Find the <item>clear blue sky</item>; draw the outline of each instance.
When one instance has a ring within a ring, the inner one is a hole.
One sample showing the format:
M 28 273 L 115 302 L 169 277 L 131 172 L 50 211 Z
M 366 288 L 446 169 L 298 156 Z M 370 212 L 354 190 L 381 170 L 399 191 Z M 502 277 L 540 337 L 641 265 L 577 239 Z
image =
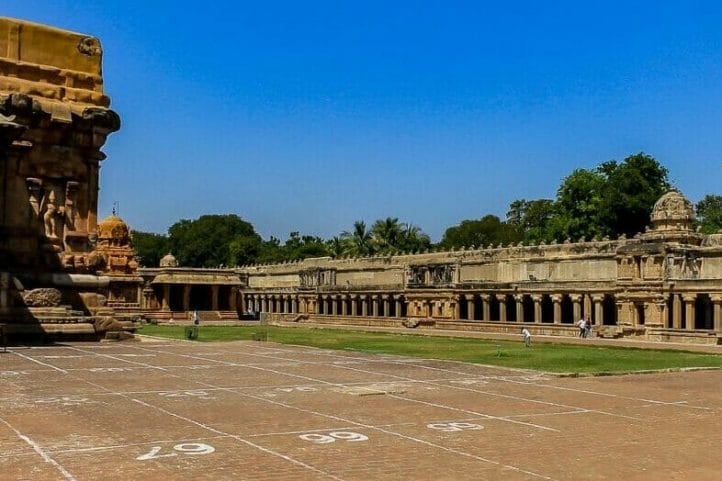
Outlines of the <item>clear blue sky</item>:
M 163 233 L 180 218 L 194 219 L 203 214 L 235 213 L 253 224 L 264 238 L 273 235 L 284 241 L 292 230 L 328 238 L 350 229 L 355 220 L 373 221 L 389 216 L 415 224 L 437 241 L 449 226 L 490 213 L 503 217 L 514 199 L 553 198 L 561 180 L 575 168 L 588 168 L 644 150 L 669 168 L 671 181 L 694 203 L 708 193 L 722 194 L 722 5 L 714 1 L 369 1 L 230 1 L 6 0 L 0 13 L 99 36 L 103 45 L 105 86 L 124 125 L 106 143 L 107 160 L 102 163 L 100 215 L 105 217 L 118 200 L 120 215 L 136 230 Z

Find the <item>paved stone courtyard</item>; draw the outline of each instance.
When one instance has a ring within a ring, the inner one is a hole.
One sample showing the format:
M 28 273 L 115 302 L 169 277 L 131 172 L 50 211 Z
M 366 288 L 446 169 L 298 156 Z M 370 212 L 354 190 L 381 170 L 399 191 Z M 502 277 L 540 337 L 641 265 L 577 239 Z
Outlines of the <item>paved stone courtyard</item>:
M 722 372 L 718 370 L 606 377 L 560 378 L 529 372 L 475 365 L 250 342 L 204 343 L 163 342 L 72 344 L 32 348 L 15 347 L 0 355 L 0 478 L 10 480 L 345 480 L 720 480 L 722 465 L 716 446 L 722 445 Z

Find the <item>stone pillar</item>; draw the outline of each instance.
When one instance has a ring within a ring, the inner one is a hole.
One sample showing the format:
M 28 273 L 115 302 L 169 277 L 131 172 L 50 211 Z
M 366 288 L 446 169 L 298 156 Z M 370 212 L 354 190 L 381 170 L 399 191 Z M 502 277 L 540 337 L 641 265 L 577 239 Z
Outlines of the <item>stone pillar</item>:
M 237 303 L 238 297 L 238 288 L 232 285 L 229 290 L 229 309 L 235 311 L 236 311 L 238 307 Z M 243 299 L 241 296 L 242 312 L 246 310 L 243 307 Z
M 164 311 L 170 311 L 170 285 L 168 284 L 164 284 L 163 287 L 162 309 Z
M 183 297 L 182 301 L 183 309 L 186 312 L 190 311 L 190 296 L 191 286 L 187 284 L 183 286 Z
M 0 275 L 0 308 L 5 308 L 9 307 L 9 288 L 11 281 L 9 273 L 3 272 Z
M 542 295 L 536 294 L 531 296 L 534 303 L 534 323 L 542 323 Z
M 682 305 L 681 296 L 678 294 L 672 294 L 673 298 L 672 314 L 672 327 L 675 329 L 682 329 Z
M 722 332 L 722 295 L 718 294 L 716 295 L 711 295 L 711 299 L 713 303 L 713 312 L 714 332 Z
M 460 302 L 457 300 L 456 302 L 452 301 L 449 302 L 453 302 L 452 307 L 453 305 L 453 319 L 456 320 L 460 320 L 460 313 L 461 315 L 460 306 Z
M 372 313 L 373 317 L 378 317 L 379 315 L 379 300 L 377 295 L 372 296 Z
M 396 296 L 394 297 L 395 301 L 395 317 L 401 317 L 401 308 L 402 306 L 401 301 L 401 297 L 400 296 Z
M 368 315 L 368 301 L 367 303 L 368 296 L 366 295 L 362 295 L 360 296 L 361 300 L 361 316 L 363 317 L 367 317 Z
M 212 306 L 212 310 L 218 310 L 218 302 L 219 286 L 217 285 L 213 285 L 211 286 L 212 296 L 211 300 Z
M 683 294 L 682 296 L 685 307 L 685 314 L 686 330 L 695 330 L 695 306 L 696 294 Z
M 514 297 L 515 301 L 516 319 L 517 322 L 524 322 L 524 294 L 515 294 Z
M 507 322 L 506 295 L 499 295 L 497 297 L 499 300 L 499 302 L 500 322 Z
M 390 314 L 390 301 L 388 297 L 384 295 L 383 304 L 384 316 L 389 318 Z
M 561 324 L 562 318 L 562 312 L 561 308 L 562 296 L 561 294 L 553 294 L 550 296 L 553 303 L 553 324 Z
M 482 302 L 482 320 L 486 322 L 491 321 L 490 311 L 490 307 L 491 295 L 489 294 L 482 294 L 479 296 Z
M 359 299 L 357 295 L 352 295 L 351 298 L 351 310 L 350 315 L 353 316 L 357 316 L 359 311 L 358 306 L 358 301 Z
M 342 295 L 341 298 L 341 314 L 342 316 L 346 316 L 348 315 L 347 308 L 348 295 Z
M 474 320 L 475 318 L 475 314 L 474 295 L 472 294 L 468 294 L 464 296 L 467 303 L 467 319 L 470 320 Z
M 582 318 L 582 308 L 581 304 L 582 296 L 581 294 L 570 294 L 569 296 L 573 304 L 573 322 L 575 323 Z
M 597 326 L 601 326 L 604 324 L 603 313 L 603 307 L 604 295 L 593 295 L 592 298 L 594 309 L 594 324 Z
M 592 307 L 592 300 L 591 295 L 587 294 L 583 295 L 583 311 L 584 317 L 588 320 L 593 320 Z

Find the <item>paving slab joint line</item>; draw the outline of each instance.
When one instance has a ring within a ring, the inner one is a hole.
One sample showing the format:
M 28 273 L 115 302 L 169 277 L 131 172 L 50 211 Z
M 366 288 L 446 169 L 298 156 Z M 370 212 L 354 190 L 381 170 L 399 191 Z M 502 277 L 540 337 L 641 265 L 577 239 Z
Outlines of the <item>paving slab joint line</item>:
M 601 377 L 610 376 L 618 376 L 635 375 L 680 372 L 710 371 L 722 369 L 722 367 L 712 366 L 707 367 L 691 367 L 667 368 L 644 370 L 616 371 L 605 371 L 589 373 L 585 372 L 568 372 L 564 373 L 552 372 L 545 372 L 537 371 L 543 374 L 551 377 L 562 378 Z

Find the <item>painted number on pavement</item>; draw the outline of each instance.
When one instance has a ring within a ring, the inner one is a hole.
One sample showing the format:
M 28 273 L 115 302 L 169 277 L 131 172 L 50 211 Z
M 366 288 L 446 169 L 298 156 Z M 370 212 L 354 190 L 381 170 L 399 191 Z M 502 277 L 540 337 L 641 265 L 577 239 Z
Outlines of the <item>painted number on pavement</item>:
M 174 452 L 165 453 L 161 454 L 162 448 L 161 446 L 153 446 L 148 453 L 136 457 L 136 460 L 143 461 L 167 457 L 174 457 L 180 455 L 203 455 L 213 453 L 216 449 L 209 445 L 201 443 L 182 443 L 180 444 L 176 444 L 172 449 Z
M 367 441 L 368 437 L 362 434 L 353 432 L 335 431 L 337 432 L 330 432 L 327 434 L 309 433 L 298 436 L 303 440 L 317 444 L 325 444 L 332 443 L 338 440 L 342 441 L 353 442 Z
M 451 422 L 447 423 L 432 423 L 427 425 L 428 428 L 442 431 L 447 432 L 459 432 L 465 430 L 475 430 L 484 429 L 481 425 L 465 422 Z

